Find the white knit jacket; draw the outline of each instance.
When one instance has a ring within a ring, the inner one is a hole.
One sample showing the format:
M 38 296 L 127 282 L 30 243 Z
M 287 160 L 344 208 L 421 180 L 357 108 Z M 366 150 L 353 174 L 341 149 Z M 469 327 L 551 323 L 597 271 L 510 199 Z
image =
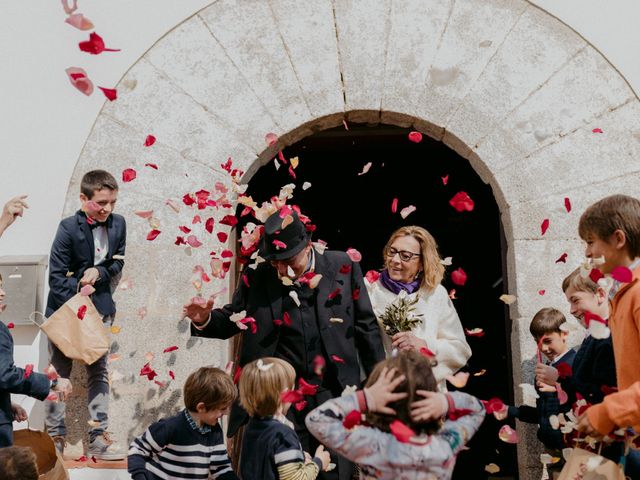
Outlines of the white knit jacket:
M 417 337 L 425 341 L 429 349 L 436 354 L 437 366 L 432 370 L 442 392 L 446 390 L 445 378 L 464 366 L 472 353 L 465 337 L 464 331 L 457 313 L 446 290 L 442 285 L 438 285 L 434 290 L 430 291 L 423 288 L 408 297 L 412 298 L 419 294 L 419 300 L 415 307 L 415 314 L 422 314 L 422 323 L 411 332 Z M 392 350 L 391 339 L 383 329 L 380 318 L 387 306 L 396 299 L 397 295 L 387 289 L 378 280 L 373 283 L 365 282 L 374 312 L 380 325 L 386 354 L 389 356 Z

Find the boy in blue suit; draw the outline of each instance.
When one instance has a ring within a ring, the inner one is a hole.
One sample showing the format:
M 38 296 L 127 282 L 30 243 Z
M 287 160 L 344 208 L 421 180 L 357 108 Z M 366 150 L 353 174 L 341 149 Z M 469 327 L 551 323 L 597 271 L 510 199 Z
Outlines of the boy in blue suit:
M 102 170 L 92 170 L 82 177 L 80 198 L 81 208 L 74 215 L 61 220 L 50 253 L 49 292 L 46 311 L 47 316 L 52 314 L 79 291 L 82 286 L 91 285 L 96 289 L 91 298 L 105 325 L 110 327 L 115 317 L 116 309 L 112 294 L 123 268 L 126 238 L 126 225 L 123 217 L 113 213 L 118 195 L 118 184 L 111 174 Z M 89 455 L 102 460 L 121 460 L 127 455 L 111 439 L 107 431 L 109 388 L 106 354 L 91 365 L 86 365 L 88 380 L 88 406 L 92 426 L 89 436 Z M 64 450 L 66 430 L 64 402 L 49 403 L 46 421 L 47 428 L 61 454 Z M 71 374 L 72 362 L 50 341 L 51 362 L 62 377 L 66 377 Z
M 13 339 L 8 327 L 0 321 L 0 447 L 10 447 L 13 443 L 13 433 L 12 424 L 13 420 L 22 421 L 27 420 L 27 413 L 21 406 L 11 403 L 11 394 L 21 394 L 33 397 L 39 400 L 44 400 L 52 390 L 60 391 L 64 396 L 71 392 L 71 385 L 68 379 L 58 379 L 50 380 L 47 375 L 35 372 L 25 375 L 25 370 L 14 365 L 13 352 Z M 26 196 L 12 198 L 6 203 L 0 216 L 0 236 L 15 220 L 18 216 L 22 216 L 24 209 L 28 207 L 25 201 Z M 6 308 L 4 301 L 5 293 L 2 287 L 2 278 L 0 275 L 0 313 Z

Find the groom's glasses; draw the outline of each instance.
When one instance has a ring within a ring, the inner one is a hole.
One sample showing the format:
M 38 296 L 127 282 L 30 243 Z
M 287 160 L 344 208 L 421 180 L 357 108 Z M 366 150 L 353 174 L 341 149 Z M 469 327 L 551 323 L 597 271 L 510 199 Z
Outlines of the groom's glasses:
M 413 257 L 421 257 L 421 254 L 402 250 L 398 250 L 392 247 L 387 248 L 386 257 L 393 258 L 397 253 L 403 262 L 407 262 L 411 261 Z

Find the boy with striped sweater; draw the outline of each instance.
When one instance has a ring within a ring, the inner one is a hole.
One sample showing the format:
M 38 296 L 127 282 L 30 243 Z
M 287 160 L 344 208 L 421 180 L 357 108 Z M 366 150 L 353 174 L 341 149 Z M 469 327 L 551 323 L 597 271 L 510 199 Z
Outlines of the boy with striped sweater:
M 186 408 L 174 416 L 154 423 L 140 436 L 131 443 L 128 454 L 128 471 L 134 480 L 183 479 L 202 479 L 237 480 L 227 453 L 222 431 L 218 421 L 221 416 L 228 413 L 229 407 L 237 397 L 237 390 L 229 375 L 217 368 L 209 367 L 202 367 L 189 375 L 184 386 L 184 399 Z

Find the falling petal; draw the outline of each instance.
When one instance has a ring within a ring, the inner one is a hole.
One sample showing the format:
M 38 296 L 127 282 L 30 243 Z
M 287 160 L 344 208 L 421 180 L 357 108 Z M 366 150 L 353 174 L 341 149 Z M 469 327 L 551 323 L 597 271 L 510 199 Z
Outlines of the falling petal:
M 80 292 L 81 296 L 88 296 L 94 293 L 95 292 L 95 288 L 92 285 L 88 284 L 87 284 L 80 289 Z
M 457 388 L 461 388 L 465 387 L 468 381 L 470 374 L 467 372 L 458 372 L 454 375 L 450 375 L 446 377 L 447 381 Z
M 476 328 L 470 329 L 464 328 L 464 330 L 467 336 L 476 337 L 483 337 L 485 333 L 482 328 Z
M 93 23 L 82 14 L 78 13 L 79 14 L 73 14 L 67 17 L 65 22 L 74 27 L 80 30 L 85 31 L 93 29 L 94 27 Z
M 546 292 L 546 290 L 542 289 L 538 291 L 538 293 L 540 296 L 544 296 Z
M 494 463 L 491 463 L 485 466 L 485 471 L 491 474 L 494 474 L 499 472 L 500 471 L 500 467 Z
M 30 377 L 34 369 L 34 365 L 32 364 L 28 364 L 25 366 L 24 373 L 24 378 L 26 379 Z
M 379 278 L 381 274 L 378 271 L 374 270 L 369 270 L 365 275 L 366 280 L 370 283 L 375 283 Z
M 308 182 L 304 182 L 302 186 L 302 190 L 306 190 L 310 188 L 312 185 L 311 183 L 307 181 Z
M 449 202 L 452 207 L 458 212 L 469 211 L 474 210 L 475 204 L 473 200 L 469 196 L 466 192 L 462 191 L 456 193 Z
M 276 144 L 278 140 L 278 136 L 274 133 L 269 133 L 265 135 L 265 142 L 266 142 L 268 146 L 272 146 Z M 227 160 L 230 161 L 231 159 Z
M 98 86 L 98 87 L 109 101 L 113 101 L 117 99 L 117 90 L 115 89 L 111 89 Z
M 563 253 L 555 262 L 556 263 L 566 263 L 566 262 L 568 255 L 567 253 Z
M 344 359 L 343 359 L 339 356 L 335 355 L 331 355 L 330 357 L 334 362 L 343 364 L 345 363 Z
M 331 323 L 342 323 L 345 321 L 341 318 L 339 318 L 333 317 L 329 319 L 330 324 Z
M 616 266 L 611 272 L 611 277 L 615 280 L 622 283 L 630 283 L 633 279 L 633 274 L 631 270 L 627 267 L 623 266 Z
M 161 232 L 160 230 L 154 229 L 148 233 L 148 234 L 146 238 L 149 241 L 153 241 Z
M 445 185 L 446 186 L 449 180 L 449 176 L 448 174 L 442 177 L 441 178 L 443 185 Z
M 146 147 L 152 146 L 156 141 L 156 137 L 152 135 L 148 135 L 145 140 L 144 145 Z
M 517 297 L 514 295 L 508 294 L 504 294 L 499 297 L 499 298 L 502 302 L 508 305 L 512 304 L 513 303 L 517 300 Z
M 136 178 L 137 174 L 135 170 L 131 168 L 128 168 L 122 171 L 122 179 L 124 183 L 130 182 Z
M 401 210 L 400 214 L 403 219 L 406 219 L 406 217 L 416 210 L 416 207 L 412 205 L 406 207 Z
M 564 200 L 564 204 L 565 208 L 568 213 L 571 212 L 572 207 L 571 204 L 570 199 L 567 197 L 565 197 Z
M 292 290 L 292 291 L 289 292 L 289 295 L 294 301 L 299 308 L 300 304 L 300 301 L 296 292 Z
M 77 0 L 73 0 L 73 3 L 70 7 L 69 2 L 69 0 L 61 0 L 61 3 L 66 14 L 68 15 L 73 14 L 78 7 L 77 4 Z
M 461 268 L 457 269 L 451 273 L 451 279 L 453 283 L 459 286 L 464 286 L 467 280 L 467 275 L 465 271 Z
M 445 266 L 450 266 L 452 263 L 452 257 L 445 257 L 444 259 L 440 261 L 441 264 Z
M 544 235 L 548 229 L 549 227 L 549 219 L 544 219 L 541 225 L 541 235 Z
M 77 67 L 70 67 L 65 70 L 72 85 L 78 90 L 87 96 L 91 95 L 93 93 L 94 87 L 93 83 L 88 77 L 85 70 L 81 68 Z
M 361 412 L 357 410 L 353 410 L 347 414 L 344 418 L 342 423 L 345 428 L 349 430 L 360 424 L 363 416 Z
M 362 170 L 358 175 L 359 176 L 366 174 L 370 169 L 372 165 L 372 162 L 369 162 L 365 164 Z
M 594 128 L 593 130 L 592 128 L 592 133 L 598 133 L 602 134 L 603 133 L 602 129 L 598 128 Z
M 392 201 L 391 208 L 391 212 L 395 214 L 397 212 L 398 202 L 398 198 L 394 198 Z
M 412 142 L 416 143 L 420 143 L 421 142 L 423 137 L 421 133 L 416 131 L 413 131 L 408 134 L 408 139 Z
M 175 351 L 179 349 L 179 347 L 174 345 L 169 347 L 168 347 L 163 350 L 163 353 L 167 353 Z
M 354 262 L 360 262 L 362 258 L 362 256 L 359 251 L 353 248 L 349 248 L 346 252 L 350 259 Z
M 394 420 L 389 426 L 390 431 L 399 442 L 403 443 L 407 443 L 411 441 L 411 438 L 415 436 L 415 432 L 409 427 L 405 424 L 399 420 Z
M 116 334 L 120 333 L 122 327 L 113 325 L 110 327 L 110 331 L 112 334 Z

